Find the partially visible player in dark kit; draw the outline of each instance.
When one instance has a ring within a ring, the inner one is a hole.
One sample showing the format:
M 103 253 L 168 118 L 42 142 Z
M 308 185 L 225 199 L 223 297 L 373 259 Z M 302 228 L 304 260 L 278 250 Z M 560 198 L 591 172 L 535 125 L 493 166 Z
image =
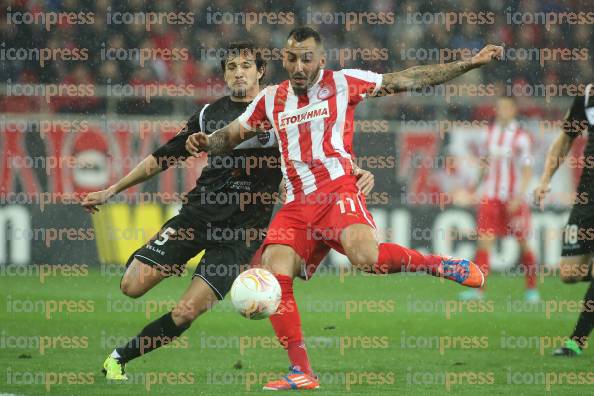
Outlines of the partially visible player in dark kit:
M 187 262 L 201 251 L 206 250 L 193 275 L 191 283 L 173 310 L 149 324 L 125 345 L 116 348 L 105 361 L 103 370 L 109 380 L 127 380 L 124 370 L 126 363 L 179 337 L 197 317 L 211 308 L 218 300 L 222 300 L 229 290 L 235 277 L 249 264 L 252 257 L 261 244 L 272 215 L 274 204 L 280 197 L 279 188 L 282 179 L 278 146 L 274 132 L 261 133 L 239 145 L 229 154 L 209 157 L 208 166 L 204 168 L 195 188 L 190 191 L 179 213 L 164 224 L 158 234 L 130 256 L 120 287 L 125 295 L 135 298 L 140 297 L 166 277 L 182 274 Z M 260 91 L 260 82 L 265 72 L 265 61 L 252 43 L 231 43 L 221 63 L 225 80 L 231 94 L 202 107 L 189 119 L 186 126 L 172 139 L 143 160 L 129 173 L 108 189 L 88 194 L 82 204 L 91 213 L 98 211 L 97 206 L 106 202 L 116 194 L 153 177 L 169 167 L 186 159 L 189 155 L 185 148 L 185 143 L 189 135 L 199 131 L 211 133 L 237 118 Z M 360 187 L 365 194 L 373 187 L 373 174 L 357 169 Z M 265 195 L 277 199 L 261 199 Z M 252 240 L 255 233 L 259 238 Z
M 576 96 L 571 107 L 566 116 L 562 131 L 553 143 L 548 153 L 544 172 L 534 193 L 536 203 L 542 205 L 546 195 L 550 190 L 550 182 L 555 172 L 565 159 L 576 137 L 580 135 L 587 129 L 588 140 L 583 155 L 583 169 L 576 192 L 576 199 L 567 224 L 563 232 L 562 258 L 560 264 L 560 273 L 562 281 L 566 283 L 589 282 L 589 287 L 585 295 L 582 310 L 575 328 L 572 334 L 563 347 L 557 349 L 553 352 L 554 356 L 578 356 L 586 346 L 589 335 L 594 327 L 594 289 L 592 260 L 594 256 L 594 191 L 594 125 L 594 84 L 588 84 L 581 95 Z

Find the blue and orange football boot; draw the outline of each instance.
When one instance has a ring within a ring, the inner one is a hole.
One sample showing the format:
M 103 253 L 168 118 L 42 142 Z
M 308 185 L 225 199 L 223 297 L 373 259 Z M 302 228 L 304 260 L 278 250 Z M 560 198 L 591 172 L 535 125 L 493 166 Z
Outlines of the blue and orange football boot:
M 319 388 L 319 380 L 314 376 L 306 374 L 294 367 L 290 367 L 288 374 L 277 380 L 271 381 L 264 385 L 263 390 L 313 390 Z

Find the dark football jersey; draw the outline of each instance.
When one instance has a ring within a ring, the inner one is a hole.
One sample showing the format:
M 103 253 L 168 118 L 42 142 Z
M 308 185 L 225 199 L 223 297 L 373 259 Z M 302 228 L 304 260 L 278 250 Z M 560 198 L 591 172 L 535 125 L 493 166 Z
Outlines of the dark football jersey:
M 590 164 L 594 164 L 594 98 L 592 94 L 594 89 L 589 89 L 593 86 L 591 84 L 586 87 L 584 95 L 576 96 L 565 120 L 565 132 L 571 136 L 576 136 L 581 133 L 585 128 L 587 131 L 587 142 L 583 153 L 584 159 L 584 165 L 577 192 L 580 193 L 587 192 L 589 196 L 594 198 L 594 168 Z
M 182 207 L 180 213 L 204 222 L 211 222 L 231 228 L 265 228 L 268 224 L 279 195 L 278 191 L 282 176 L 280 168 L 280 156 L 274 133 L 270 131 L 261 133 L 241 143 L 228 155 L 209 155 L 208 162 L 194 188 L 188 194 L 188 200 Z M 228 95 L 209 105 L 205 105 L 190 118 L 184 128 L 173 138 L 153 153 L 164 169 L 171 164 L 171 157 L 182 160 L 190 156 L 185 147 L 185 142 L 190 135 L 200 131 L 209 134 L 225 126 L 244 112 L 250 102 L 233 102 Z

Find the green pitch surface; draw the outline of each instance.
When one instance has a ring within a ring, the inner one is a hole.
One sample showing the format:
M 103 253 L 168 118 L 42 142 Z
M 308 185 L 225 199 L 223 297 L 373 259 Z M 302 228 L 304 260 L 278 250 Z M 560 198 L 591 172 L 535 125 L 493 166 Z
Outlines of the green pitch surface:
M 594 354 L 590 351 L 575 359 L 553 358 L 549 354 L 571 330 L 575 322 L 586 285 L 564 285 L 556 278 L 547 278 L 540 286 L 544 303 L 532 306 L 523 303 L 523 278 L 490 277 L 487 299 L 481 303 L 458 303 L 456 297 L 463 287 L 427 276 L 403 276 L 373 277 L 360 275 L 344 277 L 324 275 L 307 282 L 296 281 L 296 297 L 301 309 L 304 330 L 314 368 L 321 378 L 322 387 L 316 394 L 481 395 L 579 395 L 592 394 Z M 147 323 L 168 310 L 189 283 L 189 277 L 167 279 L 141 299 L 132 300 L 119 294 L 119 275 L 107 276 L 94 269 L 78 276 L 52 275 L 40 280 L 39 274 L 19 275 L 3 274 L 0 278 L 0 394 L 39 395 L 133 395 L 156 394 L 234 395 L 261 392 L 261 384 L 286 371 L 288 364 L 285 352 L 277 345 L 268 320 L 249 322 L 232 311 L 229 300 L 196 321 L 180 340 L 170 347 L 155 351 L 128 364 L 129 383 L 108 384 L 100 371 L 103 360 L 115 345 L 134 335 Z

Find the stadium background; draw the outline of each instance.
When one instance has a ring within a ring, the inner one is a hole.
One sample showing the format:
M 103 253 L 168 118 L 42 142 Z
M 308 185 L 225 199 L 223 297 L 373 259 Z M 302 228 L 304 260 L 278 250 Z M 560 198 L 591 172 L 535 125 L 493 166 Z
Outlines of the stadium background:
M 84 262 L 90 264 L 124 262 L 132 250 L 155 232 L 164 219 L 172 215 L 180 193 L 191 188 L 201 165 L 163 173 L 157 180 L 118 196 L 117 203 L 108 206 L 93 220 L 69 196 L 107 187 L 155 148 L 174 134 L 197 106 L 225 93 L 218 59 L 226 42 L 249 38 L 269 51 L 265 84 L 283 80 L 279 50 L 288 31 L 299 22 L 316 25 L 324 36 L 330 68 L 353 67 L 383 72 L 423 64 L 460 59 L 460 49 L 475 50 L 487 42 L 504 43 L 508 60 L 457 79 L 453 84 L 416 95 L 370 100 L 358 107 L 355 141 L 359 164 L 376 175 L 375 195 L 369 200 L 384 237 L 411 246 L 461 256 L 472 256 L 473 207 L 459 199 L 477 177 L 476 155 L 487 124 L 493 119 L 493 104 L 498 93 L 517 95 L 523 125 L 534 136 L 535 182 L 543 167 L 545 153 L 578 86 L 592 79 L 591 24 L 546 23 L 543 14 L 575 10 L 580 1 L 479 2 L 470 0 L 421 4 L 412 1 L 322 2 L 314 6 L 291 2 L 266 2 L 244 11 L 239 2 L 177 1 L 148 2 L 132 1 L 123 6 L 104 2 L 44 2 L 8 1 L 3 8 L 2 50 L 21 49 L 15 53 L 3 52 L 0 62 L 3 78 L 0 97 L 2 165 L 0 172 L 2 207 L 0 228 L 8 240 L 0 246 L 0 264 Z M 559 254 L 560 243 L 546 243 L 564 223 L 578 169 L 561 169 L 544 213 L 535 212 L 532 241 L 543 264 L 554 265 Z M 493 260 L 497 269 L 515 266 L 518 252 L 512 240 L 500 246 Z M 80 56 L 69 61 L 56 56 L 44 61 L 34 52 L 23 59 L 23 51 L 35 48 L 69 49 Z M 75 13 L 77 23 L 57 22 L 43 16 L 53 13 Z M 177 14 L 171 23 L 147 19 L 148 13 L 165 14 L 174 10 Z M 172 50 L 143 57 L 138 51 Z M 556 49 L 570 49 L 570 54 L 561 55 L 550 52 Z M 143 192 L 162 192 L 165 196 L 142 196 Z M 583 140 L 572 153 L 578 156 Z M 449 231 L 458 226 L 459 233 Z

